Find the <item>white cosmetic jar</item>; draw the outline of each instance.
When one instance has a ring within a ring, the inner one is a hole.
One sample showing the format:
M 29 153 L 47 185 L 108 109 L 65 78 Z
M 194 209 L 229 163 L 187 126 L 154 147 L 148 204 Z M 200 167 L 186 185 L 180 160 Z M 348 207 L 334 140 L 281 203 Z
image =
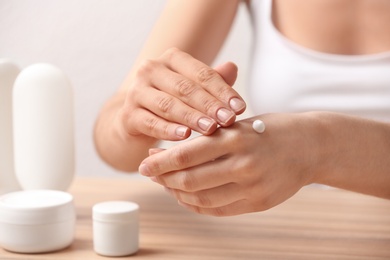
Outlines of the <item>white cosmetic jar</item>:
M 28 190 L 9 193 L 0 197 L 0 246 L 9 251 L 20 253 L 41 253 L 55 251 L 62 249 L 70 245 L 74 238 L 74 234 L 76 217 L 72 195 L 66 192 L 51 190 Z
M 95 252 L 100 255 L 113 257 L 124 256 L 134 254 L 138 251 L 139 245 L 139 207 L 136 203 L 124 201 L 111 201 L 99 203 L 93 206 L 93 240 Z

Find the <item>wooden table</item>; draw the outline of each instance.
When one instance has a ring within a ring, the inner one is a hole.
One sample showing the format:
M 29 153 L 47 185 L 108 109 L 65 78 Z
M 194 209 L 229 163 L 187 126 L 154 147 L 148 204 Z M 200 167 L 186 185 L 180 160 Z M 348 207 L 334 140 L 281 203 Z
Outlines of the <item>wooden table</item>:
M 156 184 L 144 179 L 116 178 L 111 179 L 78 177 L 69 191 L 74 195 L 78 215 L 75 240 L 69 248 L 58 252 L 43 254 L 18 254 L 0 250 L 0 259 L 81 259 L 109 259 L 98 255 L 93 251 L 91 209 L 95 203 L 111 200 L 130 200 L 138 203 L 141 207 L 140 230 L 140 251 L 135 255 L 126 258 L 139 259 L 261 259 L 390 259 L 390 201 L 335 189 L 326 189 L 310 186 L 304 188 L 290 200 L 268 211 L 232 217 L 219 218 L 199 215 L 189 212 L 177 205 L 176 201 L 166 193 Z

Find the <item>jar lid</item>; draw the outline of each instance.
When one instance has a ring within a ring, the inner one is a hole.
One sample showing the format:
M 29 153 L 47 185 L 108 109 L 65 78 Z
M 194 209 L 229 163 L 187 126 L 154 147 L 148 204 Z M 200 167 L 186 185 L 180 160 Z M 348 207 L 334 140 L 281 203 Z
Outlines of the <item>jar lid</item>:
M 111 222 L 125 222 L 138 221 L 138 217 L 139 205 L 135 203 L 126 201 L 110 201 L 106 202 L 102 202 L 94 205 L 92 210 L 93 212 L 93 219 L 95 220 Z
M 27 190 L 25 191 L 11 192 L 0 197 L 0 222 L 24 225 L 29 225 L 46 224 L 65 221 L 75 217 L 75 213 L 73 203 L 73 196 L 70 194 L 65 192 L 53 190 Z

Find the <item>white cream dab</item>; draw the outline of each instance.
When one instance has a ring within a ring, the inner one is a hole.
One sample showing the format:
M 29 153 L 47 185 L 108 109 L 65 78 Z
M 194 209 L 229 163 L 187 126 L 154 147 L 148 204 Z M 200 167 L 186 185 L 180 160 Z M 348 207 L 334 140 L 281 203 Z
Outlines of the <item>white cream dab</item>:
M 252 126 L 255 132 L 256 131 L 258 133 L 263 133 L 265 130 L 265 125 L 263 121 L 259 120 L 255 120 L 252 125 Z

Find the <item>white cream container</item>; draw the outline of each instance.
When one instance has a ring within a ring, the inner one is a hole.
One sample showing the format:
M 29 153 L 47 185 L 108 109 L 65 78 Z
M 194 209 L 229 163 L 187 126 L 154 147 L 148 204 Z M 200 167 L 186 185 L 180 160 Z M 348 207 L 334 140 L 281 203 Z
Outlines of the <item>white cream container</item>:
M 54 251 L 62 249 L 70 245 L 74 238 L 74 234 L 76 217 L 72 195 L 66 192 L 50 190 L 29 190 L 9 193 L 0 197 L 0 246 L 9 251 L 21 253 L 41 253 Z
M 124 201 L 111 201 L 109 202 L 104 202 L 94 205 L 93 210 L 93 235 L 94 249 L 96 253 L 105 256 L 124 256 L 134 254 L 138 251 L 139 245 L 139 206 L 135 203 Z

